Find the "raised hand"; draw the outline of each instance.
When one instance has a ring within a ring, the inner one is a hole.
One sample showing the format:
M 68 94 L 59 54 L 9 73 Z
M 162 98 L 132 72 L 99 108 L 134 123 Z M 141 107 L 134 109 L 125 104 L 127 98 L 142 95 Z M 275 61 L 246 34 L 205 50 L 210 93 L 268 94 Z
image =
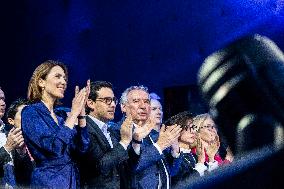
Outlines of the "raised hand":
M 77 116 L 81 113 L 82 109 L 84 106 L 87 90 L 86 92 L 86 88 L 84 88 L 79 91 L 79 87 L 77 85 L 75 88 L 75 95 L 72 101 L 72 103 L 71 114 Z
M 78 86 L 75 87 L 75 93 L 74 97 L 72 101 L 72 106 L 70 114 L 67 119 L 65 123 L 65 125 L 69 127 L 69 128 L 73 128 L 76 122 L 77 122 L 77 118 L 80 114 L 80 116 L 85 116 L 85 107 L 87 99 L 89 94 L 90 88 L 90 80 L 87 81 L 87 86 L 83 88 L 80 91 Z M 85 119 L 81 120 L 80 118 L 79 122 L 79 126 L 81 127 L 85 127 L 86 125 L 86 121 Z
M 131 115 L 129 115 L 129 117 L 128 115 L 122 124 L 120 129 L 121 141 L 123 143 L 127 146 L 128 146 L 132 139 L 133 123 Z
M 146 122 L 145 126 L 143 127 L 146 127 L 150 134 L 150 132 L 156 127 L 155 120 L 154 122 L 152 117 L 149 117 Z
M 171 146 L 172 150 L 172 152 L 176 155 L 180 154 L 179 153 L 179 145 L 178 138 L 176 138 L 175 142 L 174 140 Z
M 86 89 L 85 97 L 84 106 L 83 106 L 81 111 L 79 115 L 81 116 L 85 116 L 86 112 L 85 111 L 86 104 L 90 93 L 90 79 L 88 79 L 87 82 L 85 89 Z
M 205 161 L 205 156 L 204 145 L 202 140 L 199 134 L 197 135 L 196 144 L 196 154 L 198 158 L 198 163 L 204 163 Z
M 148 135 L 149 135 L 149 134 L 155 126 L 154 121 L 151 121 L 153 120 L 149 117 L 145 125 L 140 127 L 136 127 L 134 130 L 133 137 L 135 140 L 140 141 Z
M 5 145 L 4 146 L 5 149 L 9 152 L 10 152 L 14 149 L 23 147 L 24 145 L 24 139 L 22 135 L 21 129 L 19 128 L 12 128 L 9 133 L 7 137 L 7 140 Z
M 157 144 L 161 149 L 162 151 L 173 144 L 180 135 L 180 133 L 182 129 L 179 125 L 176 124 L 172 126 L 168 126 L 167 129 L 164 124 L 163 124 L 161 129 L 159 133 L 159 137 L 157 143 Z
M 86 90 L 86 98 L 85 103 L 86 103 L 90 93 L 90 86 L 91 82 L 89 78 L 87 81 Z
M 229 146 L 228 148 L 227 146 L 226 151 L 227 152 L 226 155 L 225 159 L 231 162 L 233 162 L 234 158 L 234 156 Z
M 213 142 L 209 143 L 209 144 L 206 148 L 206 152 L 209 158 L 209 161 L 212 162 L 214 161 L 214 158 L 218 151 L 220 146 L 219 138 L 216 134 L 216 136 Z

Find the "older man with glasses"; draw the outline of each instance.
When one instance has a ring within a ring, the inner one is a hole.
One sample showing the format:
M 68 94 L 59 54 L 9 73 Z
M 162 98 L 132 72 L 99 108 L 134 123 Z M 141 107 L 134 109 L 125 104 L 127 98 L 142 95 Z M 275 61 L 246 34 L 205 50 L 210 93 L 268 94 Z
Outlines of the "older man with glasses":
M 86 118 L 87 126 L 90 138 L 90 148 L 86 154 L 78 156 L 78 161 L 81 178 L 81 183 L 83 188 L 120 188 L 122 184 L 120 181 L 120 164 L 128 159 L 127 148 L 132 138 L 132 130 L 131 117 L 125 120 L 120 129 L 121 137 L 120 142 L 108 128 L 108 122 L 114 119 L 115 109 L 118 101 L 114 95 L 112 84 L 105 81 L 97 81 L 91 83 L 89 97 L 87 101 L 86 111 L 88 115 Z

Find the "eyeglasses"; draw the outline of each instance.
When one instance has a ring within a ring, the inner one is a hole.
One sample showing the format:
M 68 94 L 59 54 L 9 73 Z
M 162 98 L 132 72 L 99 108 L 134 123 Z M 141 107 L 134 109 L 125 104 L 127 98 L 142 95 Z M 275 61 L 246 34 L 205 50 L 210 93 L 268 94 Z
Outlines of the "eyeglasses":
M 191 124 L 189 127 L 189 125 L 185 125 L 184 128 L 187 132 L 189 128 L 190 133 L 191 132 L 196 132 L 198 129 L 196 125 Z
M 213 129 L 215 128 L 216 129 L 215 125 L 204 125 L 206 126 L 201 126 L 200 129 L 202 128 Z
M 114 102 L 116 106 L 118 103 L 118 101 L 116 97 L 110 98 L 112 97 L 105 97 L 103 98 L 97 98 L 96 101 L 100 101 L 103 102 L 108 105 L 111 105 L 112 102 Z

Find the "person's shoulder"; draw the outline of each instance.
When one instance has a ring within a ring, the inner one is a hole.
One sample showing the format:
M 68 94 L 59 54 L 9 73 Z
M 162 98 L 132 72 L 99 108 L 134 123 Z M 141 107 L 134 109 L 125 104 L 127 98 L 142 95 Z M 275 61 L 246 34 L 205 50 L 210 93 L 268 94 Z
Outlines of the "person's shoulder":
M 37 108 L 37 103 L 33 103 L 35 104 L 30 104 L 24 107 L 22 111 L 22 115 L 26 114 L 35 113 Z

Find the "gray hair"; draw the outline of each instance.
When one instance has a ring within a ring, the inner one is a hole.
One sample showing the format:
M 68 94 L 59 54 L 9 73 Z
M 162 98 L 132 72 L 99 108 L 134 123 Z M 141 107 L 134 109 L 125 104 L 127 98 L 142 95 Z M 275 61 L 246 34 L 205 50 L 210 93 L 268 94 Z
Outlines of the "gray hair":
M 156 100 L 160 100 L 161 99 L 160 96 L 159 96 L 155 93 L 153 92 L 149 94 L 150 96 L 151 101 L 152 99 Z
M 134 90 L 142 90 L 148 93 L 149 93 L 148 90 L 148 88 L 142 85 L 138 85 L 140 86 L 132 86 L 126 89 L 122 94 L 120 98 L 120 104 L 125 104 L 127 101 L 127 96 L 129 93 L 130 92 Z

